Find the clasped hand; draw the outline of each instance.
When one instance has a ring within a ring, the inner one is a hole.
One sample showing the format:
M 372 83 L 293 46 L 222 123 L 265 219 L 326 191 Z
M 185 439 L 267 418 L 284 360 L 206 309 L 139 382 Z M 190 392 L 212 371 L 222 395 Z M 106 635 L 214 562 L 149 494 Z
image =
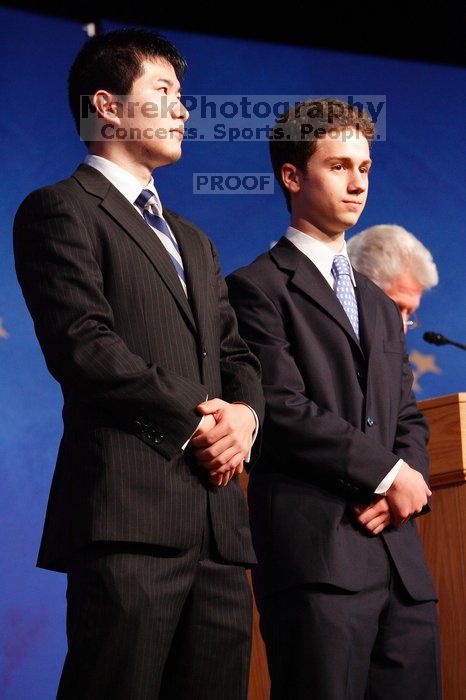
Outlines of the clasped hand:
M 197 410 L 204 417 L 200 426 L 192 438 L 189 444 L 198 464 L 209 472 L 209 479 L 214 486 L 225 486 L 235 473 L 241 473 L 243 469 L 243 462 L 251 450 L 253 434 L 255 429 L 255 419 L 252 410 L 244 404 L 231 404 L 219 399 L 212 399 L 197 406 Z
M 428 487 L 421 473 L 411 467 L 404 461 L 396 477 L 387 493 L 378 497 L 375 502 L 368 506 L 354 506 L 353 511 L 358 523 L 371 533 L 376 536 L 389 525 L 399 526 L 408 521 L 410 517 L 422 511 L 432 493 Z

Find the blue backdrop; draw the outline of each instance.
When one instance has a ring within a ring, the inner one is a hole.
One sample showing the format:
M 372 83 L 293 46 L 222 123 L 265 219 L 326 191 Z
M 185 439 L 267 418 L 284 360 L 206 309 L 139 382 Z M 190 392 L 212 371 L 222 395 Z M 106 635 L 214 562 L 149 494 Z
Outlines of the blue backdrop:
M 2 250 L 0 261 L 0 407 L 1 513 L 0 696 L 6 700 L 41 700 L 53 697 L 65 650 L 65 577 L 33 568 L 61 429 L 61 393 L 47 372 L 14 273 L 11 233 L 14 214 L 21 200 L 31 190 L 68 176 L 85 155 L 67 109 L 66 82 L 69 66 L 86 37 L 79 24 L 0 8 L 0 73 L 4 108 L 0 114 L 3 171 L 1 204 Z M 420 312 L 422 328 L 408 335 L 419 386 L 419 399 L 466 389 L 466 354 L 454 348 L 431 348 L 422 341 L 422 330 L 433 329 L 465 342 L 464 293 L 464 92 L 465 70 L 287 46 L 280 46 L 166 31 L 165 36 L 175 43 L 188 60 L 189 69 L 183 90 L 192 94 L 273 95 L 386 95 L 386 140 L 374 145 L 370 200 L 355 232 L 375 223 L 398 223 L 419 236 L 432 252 L 439 270 L 440 286 L 425 295 Z M 288 217 L 280 191 L 266 195 L 194 195 L 193 172 L 271 173 L 265 142 L 186 141 L 182 161 L 156 173 L 156 184 L 165 204 L 196 222 L 214 239 L 220 251 L 225 274 L 255 258 L 285 231 Z

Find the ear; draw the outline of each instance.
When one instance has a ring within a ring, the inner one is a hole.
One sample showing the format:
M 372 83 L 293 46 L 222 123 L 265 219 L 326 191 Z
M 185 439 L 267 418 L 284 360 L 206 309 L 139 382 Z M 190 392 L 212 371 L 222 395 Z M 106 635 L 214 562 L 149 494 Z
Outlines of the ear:
M 97 112 L 98 116 L 113 124 L 120 124 L 120 119 L 124 113 L 124 107 L 123 102 L 118 100 L 116 96 L 104 90 L 99 90 L 92 96 L 92 102 Z
M 302 173 L 296 166 L 290 163 L 284 163 L 281 169 L 281 174 L 282 180 L 286 188 L 289 190 L 290 194 L 295 194 L 299 192 L 301 188 Z

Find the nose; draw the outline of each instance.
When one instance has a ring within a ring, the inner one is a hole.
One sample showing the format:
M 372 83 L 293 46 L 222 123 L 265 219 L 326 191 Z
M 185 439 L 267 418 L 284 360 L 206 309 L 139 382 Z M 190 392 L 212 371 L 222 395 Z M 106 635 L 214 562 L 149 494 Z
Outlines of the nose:
M 406 333 L 408 329 L 408 323 L 410 319 L 410 315 L 407 309 L 399 306 L 398 308 L 399 308 L 401 315 L 403 323 L 404 332 Z
M 171 108 L 171 113 L 172 117 L 186 121 L 189 117 L 189 112 L 186 107 L 182 103 L 180 98 L 175 98 L 172 103 Z
M 399 306 L 398 308 L 399 308 L 402 318 L 405 323 L 409 320 L 409 313 L 407 309 Z
M 348 185 L 348 190 L 352 193 L 360 194 L 364 192 L 367 187 L 367 183 L 366 174 L 361 173 L 358 169 L 354 169 L 356 170 L 351 171 L 351 176 Z

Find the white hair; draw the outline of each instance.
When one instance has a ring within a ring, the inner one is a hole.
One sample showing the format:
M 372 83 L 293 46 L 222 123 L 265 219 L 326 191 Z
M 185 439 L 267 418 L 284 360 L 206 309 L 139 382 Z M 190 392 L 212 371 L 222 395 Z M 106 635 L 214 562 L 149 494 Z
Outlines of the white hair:
M 399 225 L 377 225 L 366 229 L 352 237 L 347 244 L 348 254 L 355 269 L 368 277 L 383 289 L 387 288 L 394 278 L 409 271 L 418 280 L 423 289 L 430 289 L 438 284 L 438 275 L 437 268 L 429 251 L 415 236 Z

